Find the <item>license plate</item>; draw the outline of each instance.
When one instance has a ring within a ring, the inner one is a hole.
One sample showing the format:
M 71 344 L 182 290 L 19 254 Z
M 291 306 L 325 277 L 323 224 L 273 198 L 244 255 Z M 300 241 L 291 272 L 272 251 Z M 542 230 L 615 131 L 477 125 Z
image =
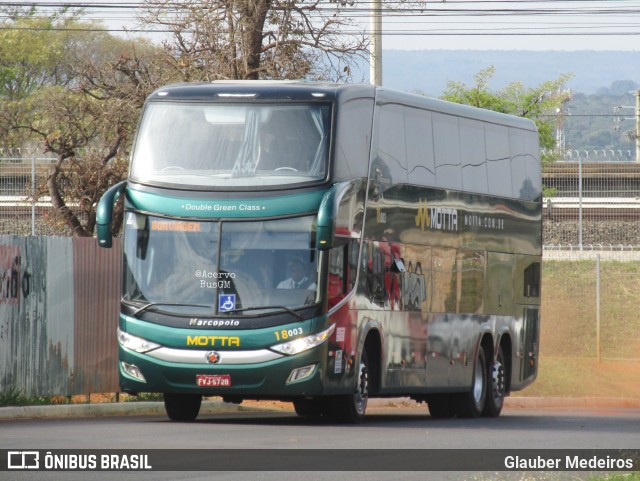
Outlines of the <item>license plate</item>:
M 231 387 L 231 376 L 227 374 L 223 375 L 196 375 L 196 382 L 197 386 L 206 387 Z

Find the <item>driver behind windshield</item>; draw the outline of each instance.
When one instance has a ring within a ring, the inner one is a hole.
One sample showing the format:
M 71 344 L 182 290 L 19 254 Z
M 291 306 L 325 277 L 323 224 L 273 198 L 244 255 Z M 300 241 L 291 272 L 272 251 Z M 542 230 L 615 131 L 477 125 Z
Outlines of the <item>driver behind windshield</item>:
M 310 270 L 311 264 L 304 262 L 302 258 L 298 257 L 292 257 L 287 264 L 287 272 L 290 276 L 281 282 L 277 286 L 278 289 L 299 289 L 316 290 L 316 283 L 311 278 Z

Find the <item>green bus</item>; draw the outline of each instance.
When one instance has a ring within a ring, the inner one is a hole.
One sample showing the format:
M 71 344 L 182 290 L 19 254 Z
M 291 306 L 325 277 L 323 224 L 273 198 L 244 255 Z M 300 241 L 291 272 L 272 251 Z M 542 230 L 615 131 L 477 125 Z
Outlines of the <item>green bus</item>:
M 537 130 L 529 120 L 373 86 L 281 81 L 242 81 L 171 85 L 158 89 L 147 98 L 136 136 L 128 178 L 105 193 L 98 206 L 98 244 L 104 248 L 112 245 L 111 221 L 115 200 L 124 197 L 123 284 L 118 330 L 120 388 L 125 393 L 162 392 L 170 420 L 195 420 L 204 396 L 220 396 L 226 402 L 239 403 L 246 399 L 290 401 L 300 416 L 323 416 L 352 424 L 363 420 L 369 397 L 403 397 L 427 403 L 431 417 L 499 416 L 508 393 L 524 388 L 536 378 L 539 332 L 541 233 L 541 169 Z

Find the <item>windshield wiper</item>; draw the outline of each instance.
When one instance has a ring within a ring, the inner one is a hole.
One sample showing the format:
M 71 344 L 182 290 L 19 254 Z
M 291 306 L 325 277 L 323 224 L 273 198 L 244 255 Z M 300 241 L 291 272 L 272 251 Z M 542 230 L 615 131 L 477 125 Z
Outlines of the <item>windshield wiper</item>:
M 238 313 L 246 311 L 259 310 L 273 309 L 277 309 L 288 312 L 296 317 L 300 320 L 305 320 L 302 316 L 288 307 L 279 305 L 269 306 L 251 307 L 239 309 L 235 309 L 222 311 L 218 312 L 221 314 L 226 313 Z
M 211 305 L 192 304 L 182 303 L 173 303 L 155 302 L 151 302 L 135 310 L 132 314 L 132 316 L 138 318 L 138 315 L 144 312 L 153 307 L 160 306 L 183 307 L 211 308 Z

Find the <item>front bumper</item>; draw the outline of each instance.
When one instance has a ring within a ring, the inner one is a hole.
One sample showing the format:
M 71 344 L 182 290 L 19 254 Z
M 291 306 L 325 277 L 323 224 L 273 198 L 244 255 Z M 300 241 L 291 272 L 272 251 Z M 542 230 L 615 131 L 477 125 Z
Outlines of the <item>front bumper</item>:
M 326 373 L 327 343 L 310 350 L 293 356 L 285 356 L 268 350 L 246 351 L 242 352 L 218 350 L 214 353 L 220 357 L 220 364 L 212 364 L 206 359 L 213 351 L 195 350 L 161 349 L 142 354 L 119 347 L 119 369 L 120 387 L 123 392 L 166 392 L 199 393 L 207 396 L 274 397 L 315 396 L 323 394 L 324 377 Z M 199 375 L 229 376 L 231 385 L 223 387 L 199 387 L 195 377 Z M 294 382 L 288 382 L 292 371 L 314 364 L 314 370 L 309 376 Z M 136 367 L 144 378 L 144 382 L 129 374 L 124 368 L 123 363 Z

